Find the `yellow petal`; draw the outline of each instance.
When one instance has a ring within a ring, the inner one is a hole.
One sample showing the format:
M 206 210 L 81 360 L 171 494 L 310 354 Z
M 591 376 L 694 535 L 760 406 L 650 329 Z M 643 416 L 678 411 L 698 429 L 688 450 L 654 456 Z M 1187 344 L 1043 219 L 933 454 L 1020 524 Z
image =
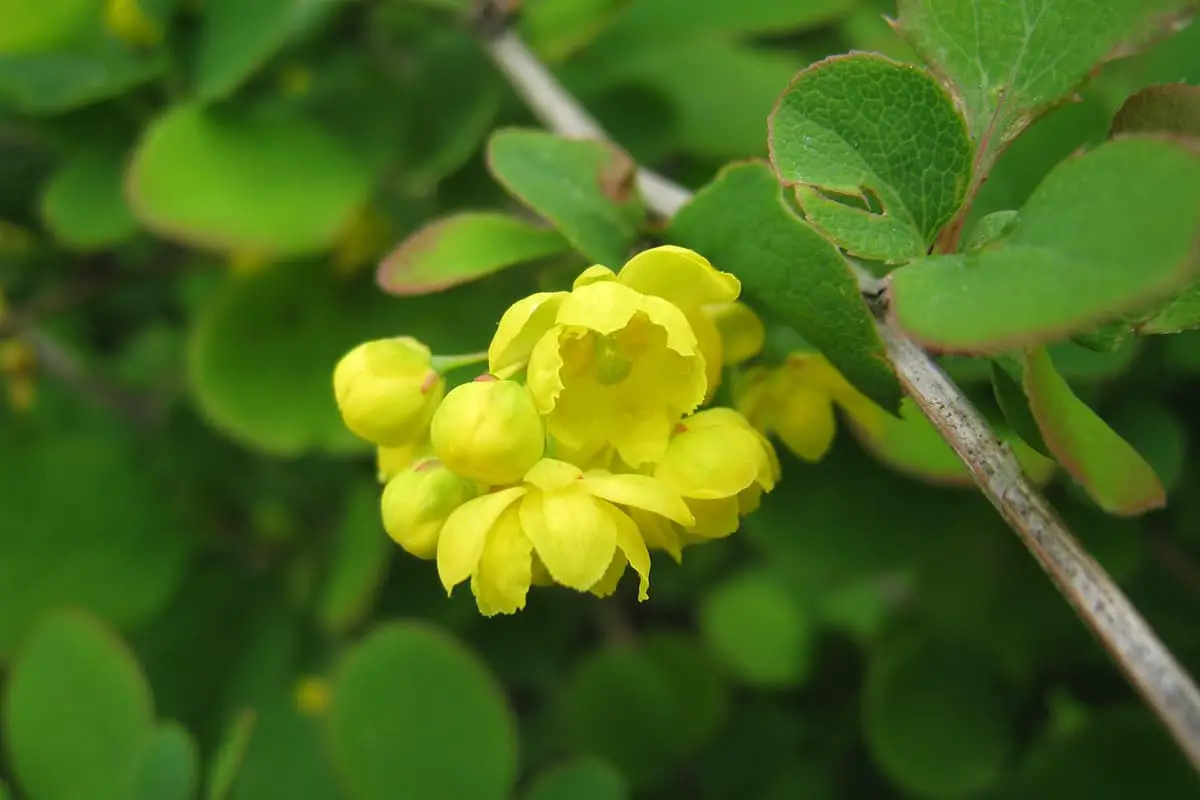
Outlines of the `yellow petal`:
M 564 387 L 561 372 L 563 365 L 562 355 L 560 351 L 560 337 L 566 334 L 563 328 L 556 326 L 546 332 L 535 344 L 530 354 L 526 377 L 526 385 L 540 414 L 546 415 L 553 411 L 560 397 Z
M 488 616 L 498 613 L 510 614 L 524 608 L 527 594 L 532 581 L 532 544 L 522 531 L 518 506 L 510 505 L 503 511 L 488 535 L 472 583 L 472 589 L 481 612 Z
M 579 591 L 588 591 L 605 574 L 615 552 L 617 535 L 614 522 L 602 509 L 599 501 L 582 491 L 569 489 L 555 492 L 531 491 L 522 502 L 520 508 L 522 526 L 548 571 L 556 582 Z
M 617 276 L 621 282 L 643 293 L 661 297 L 683 308 L 734 301 L 740 293 L 740 283 L 735 276 L 714 269 L 708 260 L 691 250 L 671 245 L 665 245 L 638 253 L 624 265 Z
M 490 372 L 495 374 L 528 360 L 535 344 L 553 325 L 559 308 L 567 292 L 539 292 L 522 299 L 508 308 L 501 318 L 488 350 Z
M 694 521 L 691 513 L 680 495 L 668 484 L 651 476 L 636 474 L 613 474 L 606 471 L 593 471 L 584 474 L 581 484 L 583 489 L 594 496 L 619 505 L 642 509 L 656 514 L 683 525 L 689 525 Z
M 487 536 L 504 510 L 514 503 L 528 490 L 524 487 L 518 486 L 478 497 L 458 507 L 446 520 L 440 534 L 437 549 L 437 563 L 439 576 L 448 593 L 457 585 L 474 573 L 479 563 Z
M 687 499 L 713 499 L 733 497 L 753 483 L 766 466 L 761 444 L 754 431 L 743 427 L 722 426 L 687 430 L 675 436 L 655 471 L 655 477 L 664 481 Z
M 573 288 L 576 289 L 589 284 L 601 281 L 616 280 L 616 275 L 612 270 L 605 266 L 601 265 L 594 265 L 589 267 L 580 274 L 573 283 Z
M 719 499 L 699 500 L 689 500 L 688 504 L 696 519 L 696 523 L 686 529 L 692 535 L 706 539 L 722 538 L 733 533 L 738 529 L 740 521 L 739 510 L 739 497 L 733 496 Z
M 698 349 L 704 359 L 705 367 L 705 375 L 707 387 L 704 402 L 709 402 L 714 395 L 721 381 L 723 368 L 726 362 L 722 337 L 712 319 L 701 311 L 693 311 L 687 318 L 696 336 Z
M 662 550 L 668 553 L 677 563 L 681 562 L 682 557 L 679 533 L 675 524 L 658 515 L 635 508 L 630 508 L 629 513 L 630 518 L 635 522 L 648 548 Z
M 748 419 L 741 413 L 731 408 L 720 406 L 706 409 L 688 417 L 684 422 L 686 429 L 690 431 L 705 429 L 730 427 L 741 428 L 749 430 L 753 429 Z
M 614 333 L 626 327 L 635 314 L 641 310 L 643 295 L 619 283 L 612 281 L 601 281 L 575 288 L 561 305 L 556 320 L 560 325 L 576 326 L 604 334 Z
M 719 334 L 723 347 L 725 365 L 735 365 L 754 357 L 762 351 L 765 343 L 765 328 L 762 321 L 750 307 L 740 302 L 705 307 L 706 316 L 710 317 Z
M 615 553 L 609 567 L 601 578 L 589 591 L 596 596 L 603 598 L 610 596 L 614 593 L 626 569 L 628 562 L 622 551 L 618 549 Z
M 555 491 L 567 488 L 582 478 L 583 473 L 577 466 L 557 459 L 543 458 L 526 473 L 524 480 L 539 489 L 546 491 Z
M 830 396 L 822 391 L 804 386 L 794 387 L 775 416 L 774 429 L 777 436 L 789 450 L 799 457 L 810 462 L 816 462 L 822 459 L 832 445 L 836 431 L 836 420 Z
M 602 502 L 600 505 L 612 520 L 616 530 L 616 542 L 618 547 L 640 578 L 638 600 L 645 601 L 648 597 L 649 576 L 651 565 L 650 554 L 637 526 L 629 516 L 610 504 Z

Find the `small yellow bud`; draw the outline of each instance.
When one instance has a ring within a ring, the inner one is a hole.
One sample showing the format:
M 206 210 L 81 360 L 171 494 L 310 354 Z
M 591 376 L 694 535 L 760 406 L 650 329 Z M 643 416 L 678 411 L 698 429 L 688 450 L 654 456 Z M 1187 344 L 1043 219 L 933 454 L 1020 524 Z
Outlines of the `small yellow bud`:
M 436 460 L 426 460 L 397 474 L 389 480 L 382 494 L 381 507 L 384 527 L 390 537 L 410 554 L 425 559 L 432 559 L 436 554 L 439 534 L 446 519 L 457 507 L 478 494 L 474 484 L 449 470 Z
M 458 386 L 449 393 L 433 417 L 431 438 L 435 454 L 451 470 L 474 481 L 491 486 L 517 482 L 543 455 L 545 443 L 544 426 L 527 389 L 519 383 L 488 377 Z
M 346 426 L 358 436 L 379 445 L 391 447 L 406 444 L 422 435 L 443 395 L 445 382 L 432 367 L 430 350 L 412 337 L 397 337 L 366 342 L 353 349 L 341 359 L 334 371 L 334 388 L 338 406 Z

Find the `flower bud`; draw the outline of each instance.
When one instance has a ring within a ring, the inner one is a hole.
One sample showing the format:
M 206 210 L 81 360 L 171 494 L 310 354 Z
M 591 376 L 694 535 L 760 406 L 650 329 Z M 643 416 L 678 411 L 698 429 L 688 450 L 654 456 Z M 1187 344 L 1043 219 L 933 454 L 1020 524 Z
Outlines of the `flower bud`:
M 436 456 L 452 471 L 483 484 L 493 486 L 517 482 L 543 455 L 545 440 L 543 423 L 526 388 L 513 381 L 486 379 L 460 385 L 450 392 L 433 417 L 431 439 Z
M 431 559 L 435 556 L 440 532 L 447 517 L 462 504 L 477 494 L 476 487 L 468 480 L 452 472 L 436 460 L 426 460 L 397 474 L 389 480 L 382 494 L 381 505 L 383 524 L 388 535 L 407 552 L 420 558 Z
M 334 371 L 334 390 L 339 410 L 347 427 L 358 436 L 381 446 L 396 446 L 408 443 L 423 433 L 444 393 L 444 381 L 432 367 L 430 350 L 412 337 L 397 337 L 366 342 L 353 349 L 341 359 Z

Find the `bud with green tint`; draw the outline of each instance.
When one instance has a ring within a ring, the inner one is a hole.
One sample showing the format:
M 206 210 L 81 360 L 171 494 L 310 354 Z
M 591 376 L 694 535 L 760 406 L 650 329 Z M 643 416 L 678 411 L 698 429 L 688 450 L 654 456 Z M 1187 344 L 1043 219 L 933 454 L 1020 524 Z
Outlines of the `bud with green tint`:
M 477 487 L 472 482 L 450 471 L 438 461 L 430 459 L 419 463 L 398 473 L 389 480 L 382 495 L 381 508 L 384 527 L 389 536 L 407 552 L 422 559 L 432 559 L 436 553 L 439 534 L 447 517 L 463 503 L 477 495 Z
M 334 372 L 334 388 L 339 410 L 347 427 L 359 437 L 382 446 L 397 446 L 409 443 L 423 434 L 444 393 L 444 380 L 431 365 L 431 352 L 422 343 L 410 337 L 396 337 L 365 342 L 342 357 Z
M 544 426 L 527 389 L 520 383 L 488 377 L 456 387 L 447 396 L 432 419 L 431 438 L 435 454 L 454 472 L 483 484 L 491 486 L 517 482 L 542 457 L 545 444 Z

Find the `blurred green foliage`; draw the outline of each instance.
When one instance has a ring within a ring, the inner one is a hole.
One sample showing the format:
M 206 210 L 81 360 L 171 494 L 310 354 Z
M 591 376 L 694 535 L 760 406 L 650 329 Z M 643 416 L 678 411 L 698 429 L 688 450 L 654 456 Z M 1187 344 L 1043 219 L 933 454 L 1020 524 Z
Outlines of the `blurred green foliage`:
M 871 98 L 837 65 L 792 86 L 786 125 L 836 127 L 842 144 L 782 155 L 796 179 L 837 191 L 848 169 L 902 217 L 854 228 L 856 209 L 810 189 L 793 203 L 762 165 L 722 166 L 768 153 L 768 114 L 797 71 L 827 56 L 862 49 L 917 64 L 917 53 L 881 19 L 897 10 L 881 0 L 525 0 L 516 28 L 625 150 L 518 129 L 535 125 L 464 22 L 467 0 L 0 0 L 0 469 L 0 670 L 4 679 L 0 795 L 40 800 L 504 800 L 943 798 L 1200 798 L 1188 766 L 1000 519 L 968 488 L 944 445 L 909 415 L 876 437 L 842 437 L 816 466 L 783 455 L 785 481 L 732 539 L 656 564 L 651 602 L 550 591 L 516 617 L 480 618 L 465 591 L 447 599 L 431 566 L 399 554 L 379 525 L 374 455 L 340 424 L 329 378 L 338 356 L 363 339 L 409 333 L 443 354 L 483 349 L 506 305 L 536 288 L 557 287 L 591 261 L 619 261 L 650 234 L 692 246 L 744 276 L 762 313 L 796 327 L 873 397 L 894 406 L 898 392 L 868 318 L 835 297 L 856 294 L 831 243 L 791 224 L 801 211 L 872 269 L 922 254 L 969 187 L 966 139 L 996 96 L 976 91 L 953 101 L 921 73 L 872 57 L 867 78 L 893 87 Z M 1070 417 L 1084 488 L 1061 478 L 1047 489 L 1069 523 L 1192 672 L 1200 672 L 1200 466 L 1192 456 L 1199 433 L 1200 333 L 1132 341 L 1124 329 L 1052 345 L 1008 373 L 979 358 L 947 358 L 947 368 L 985 412 L 1040 450 L 1047 419 Z M 967 251 L 1003 241 L 1014 215 L 1063 157 L 1101 142 L 1128 95 L 1154 83 L 1200 83 L 1200 25 L 1103 67 L 1075 103 L 1052 108 L 999 155 L 969 214 Z M 1002 122 L 1011 133 L 1109 51 L 1080 0 L 1056 36 L 1035 42 L 1038 58 L 1060 58 L 1057 69 L 1017 86 Z M 942 74 L 1002 74 L 1012 2 L 974 0 L 995 23 L 995 52 L 948 49 L 938 37 L 966 36 L 949 2 L 902 2 L 917 44 L 943 55 Z M 647 225 L 628 156 L 706 192 L 665 231 Z M 1107 517 L 1095 505 L 1137 506 L 1156 490 L 1129 484 L 1144 458 L 1167 492 L 1167 508 L 1132 520 Z M 1123 284 L 1100 301 L 1051 284 L 1084 317 L 1137 289 Z M 1130 222 L 1105 205 L 1113 186 L 1097 184 L 1087 225 Z M 968 126 L 932 148 L 919 129 L 955 119 L 964 102 Z M 1197 314 L 1184 303 L 1151 323 L 1176 330 Z M 1127 458 L 1103 447 L 1109 424 L 1137 450 Z M 1002 298 L 963 311 L 1011 319 Z M 442 217 L 435 247 L 407 237 Z M 933 177 L 917 170 L 922 146 L 941 166 Z M 790 263 L 791 245 L 829 256 Z M 1141 275 L 1171 255 L 1121 266 Z M 529 223 L 530 209 L 556 224 L 557 234 Z M 1142 197 L 1187 210 L 1189 198 Z M 925 11 L 954 24 L 922 29 Z M 414 285 L 446 292 L 399 298 Z

